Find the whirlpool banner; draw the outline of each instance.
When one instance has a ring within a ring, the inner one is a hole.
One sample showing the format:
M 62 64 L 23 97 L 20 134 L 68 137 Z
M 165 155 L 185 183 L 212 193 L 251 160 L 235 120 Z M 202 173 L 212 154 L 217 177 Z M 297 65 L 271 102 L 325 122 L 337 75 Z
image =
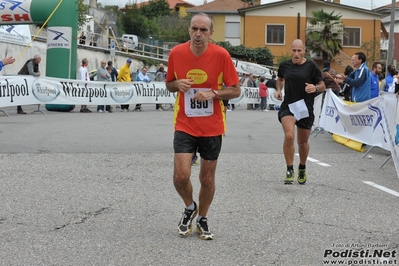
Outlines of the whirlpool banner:
M 55 78 L 18 75 L 19 76 L 4 76 L 0 77 L 0 107 L 34 104 L 61 104 L 84 105 L 100 105 L 123 104 L 151 103 L 170 104 L 175 104 L 176 94 L 168 91 L 164 82 L 152 82 L 148 83 L 142 82 L 131 82 L 127 83 L 111 82 L 84 81 Z M 258 88 L 241 87 L 241 94 L 237 99 L 233 99 L 235 104 L 255 104 L 260 102 Z

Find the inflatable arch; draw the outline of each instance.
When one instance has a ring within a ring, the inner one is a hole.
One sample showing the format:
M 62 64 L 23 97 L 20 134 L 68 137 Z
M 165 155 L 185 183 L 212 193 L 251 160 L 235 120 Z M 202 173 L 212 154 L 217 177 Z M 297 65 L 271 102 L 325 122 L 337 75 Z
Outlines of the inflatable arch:
M 48 30 L 47 39 L 46 74 L 46 76 L 72 79 L 76 79 L 77 42 L 76 42 L 78 26 L 78 4 L 76 0 L 0 0 L 0 25 L 30 24 L 43 24 L 48 20 L 46 25 Z

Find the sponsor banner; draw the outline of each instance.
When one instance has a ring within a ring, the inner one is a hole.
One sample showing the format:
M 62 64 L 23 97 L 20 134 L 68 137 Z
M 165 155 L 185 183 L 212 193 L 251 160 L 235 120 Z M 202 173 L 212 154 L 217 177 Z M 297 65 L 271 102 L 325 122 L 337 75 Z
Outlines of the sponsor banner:
M 47 39 L 47 49 L 59 48 L 70 49 L 71 49 L 72 32 L 72 28 L 70 27 L 50 27 L 48 28 Z
M 383 121 L 385 125 L 385 138 L 388 142 L 394 164 L 399 177 L 399 116 L 398 99 L 395 94 L 391 93 L 384 93 L 381 97 L 381 109 L 382 113 Z
M 315 119 L 313 124 L 315 128 L 319 127 L 319 123 L 320 119 L 322 105 L 323 99 L 323 93 L 321 93 L 315 97 L 314 102 L 314 106 L 313 104 Z
M 33 1 L 29 0 L 19 0 L 21 1 L 13 0 L 2 0 L 0 3 L 0 24 L 28 24 L 33 23 L 30 12 L 31 2 Z
M 3 25 L 5 26 L 0 26 L 0 42 L 6 42 L 15 44 L 24 45 L 24 46 L 28 45 L 31 39 L 31 35 L 29 25 Z
M 259 89 L 254 87 L 241 87 L 241 92 L 240 96 L 234 99 L 229 100 L 229 103 L 234 104 L 256 104 L 260 103 Z
M 236 70 L 239 75 L 240 76 L 252 74 L 255 76 L 263 76 L 267 79 L 272 79 L 272 75 L 274 71 L 270 69 L 260 65 L 253 63 L 242 61 L 232 58 L 233 63 L 235 66 Z
M 0 107 L 21 105 L 34 104 L 44 104 L 48 103 L 55 104 L 94 105 L 127 104 L 148 103 L 175 104 L 176 94 L 168 91 L 164 82 L 152 82 L 148 83 L 142 82 L 131 82 L 127 83 L 113 82 L 84 81 L 58 78 L 42 77 L 37 77 L 21 75 L 15 76 L 0 76 Z M 259 94 L 257 88 L 252 88 L 242 87 L 240 97 L 231 101 L 236 104 L 259 103 Z
M 382 120 L 381 102 L 380 97 L 375 98 L 364 102 L 348 105 L 341 99 L 336 96 L 331 90 L 327 90 L 322 110 L 320 121 L 320 126 L 326 130 L 335 134 L 372 146 L 377 146 L 389 151 L 390 149 L 389 145 L 385 137 L 385 124 Z

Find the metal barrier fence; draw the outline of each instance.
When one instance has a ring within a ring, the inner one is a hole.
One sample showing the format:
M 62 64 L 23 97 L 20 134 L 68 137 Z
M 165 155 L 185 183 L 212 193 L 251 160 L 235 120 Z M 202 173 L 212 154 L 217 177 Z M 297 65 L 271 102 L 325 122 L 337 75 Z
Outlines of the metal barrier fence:
M 138 47 L 135 49 L 127 49 L 124 45 L 122 38 L 114 38 L 110 36 L 106 36 L 105 34 L 99 34 L 91 32 L 83 32 L 79 33 L 78 44 L 80 45 L 97 47 L 105 49 L 110 49 L 111 38 L 115 40 L 116 50 L 124 52 L 129 52 L 149 58 L 167 60 L 171 49 L 170 45 L 166 44 L 162 47 L 147 44 L 138 42 Z M 84 35 L 80 34 L 83 33 Z

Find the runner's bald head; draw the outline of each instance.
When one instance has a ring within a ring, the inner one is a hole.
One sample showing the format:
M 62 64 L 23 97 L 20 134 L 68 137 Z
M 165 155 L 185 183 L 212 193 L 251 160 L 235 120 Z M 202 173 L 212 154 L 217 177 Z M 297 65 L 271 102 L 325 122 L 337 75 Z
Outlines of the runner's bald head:
M 295 46 L 295 47 L 299 47 L 298 46 L 303 48 L 304 49 L 306 48 L 305 45 L 301 39 L 296 39 L 292 42 L 291 47 L 291 48 Z

